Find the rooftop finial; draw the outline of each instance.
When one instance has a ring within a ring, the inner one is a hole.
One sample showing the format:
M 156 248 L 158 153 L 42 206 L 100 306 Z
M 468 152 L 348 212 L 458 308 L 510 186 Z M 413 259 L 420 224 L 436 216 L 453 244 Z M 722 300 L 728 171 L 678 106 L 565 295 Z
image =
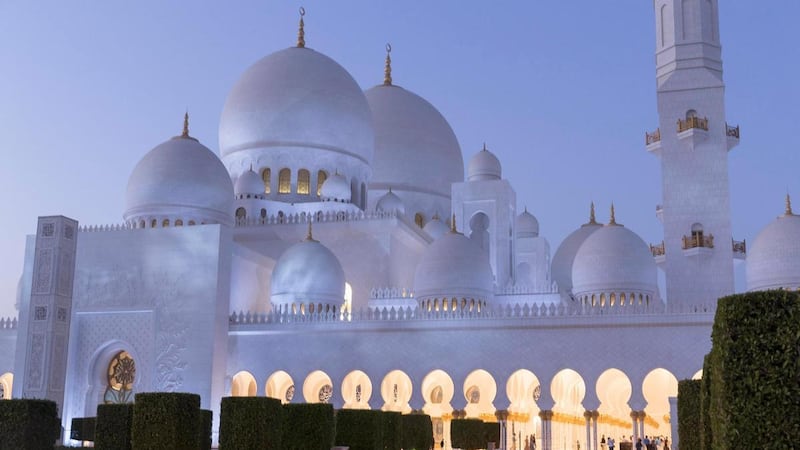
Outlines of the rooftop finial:
M 384 80 L 383 84 L 386 86 L 392 85 L 391 66 L 391 59 L 390 54 L 392 50 L 391 44 L 387 42 L 386 47 L 386 54 L 384 72 Z
M 610 216 L 609 225 L 617 225 L 615 218 L 615 210 L 613 202 L 611 203 L 610 212 Z
M 456 220 L 456 215 L 454 214 L 452 214 L 451 227 L 451 232 L 456 233 L 457 233 Z
M 790 195 L 787 192 L 785 200 L 785 215 L 789 216 L 793 214 Z
M 590 213 L 589 220 L 588 224 L 597 224 L 596 220 L 595 211 L 595 206 L 593 202 L 593 200 L 590 204 Z
M 306 239 L 308 241 L 314 241 L 312 231 L 312 220 L 309 219 L 308 223 L 308 227 Z
M 185 113 L 184 117 L 183 130 L 181 136 L 181 137 L 185 138 L 189 138 L 189 120 L 188 109 Z
M 305 14 L 305 9 L 301 6 L 299 9 L 300 16 L 298 33 L 297 44 L 297 48 L 305 48 L 305 43 L 304 22 L 303 17 Z
M 484 140 L 483 145 L 482 151 L 487 151 L 486 143 Z

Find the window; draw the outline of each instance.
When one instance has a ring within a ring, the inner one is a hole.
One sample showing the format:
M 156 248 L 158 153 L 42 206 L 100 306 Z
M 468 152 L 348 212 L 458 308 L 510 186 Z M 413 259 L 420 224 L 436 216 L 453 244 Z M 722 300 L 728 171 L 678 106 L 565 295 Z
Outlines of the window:
M 107 374 L 107 387 L 104 396 L 104 404 L 132 403 L 133 398 L 132 390 L 135 378 L 136 371 L 135 362 L 128 352 L 121 351 L 114 356 L 108 365 Z
M 238 220 L 246 219 L 246 212 L 245 208 L 241 207 L 240 207 L 236 209 L 235 215 Z
M 183 221 L 181 219 L 177 219 L 175 222 L 175 226 L 183 226 Z
M 264 190 L 265 194 L 270 194 L 271 192 L 271 172 L 270 168 L 266 168 L 262 171 L 261 175 L 264 185 Z
M 308 170 L 304 169 L 300 169 L 298 172 L 297 185 L 297 194 L 308 195 L 310 192 L 310 174 Z
M 169 227 L 169 219 L 164 219 L 162 222 L 162 227 Z
M 325 171 L 319 170 L 317 176 L 317 184 L 316 195 L 319 196 L 321 195 L 321 189 L 323 184 L 327 179 L 327 174 Z
M 267 217 L 267 210 L 263 208 L 260 211 L 260 216 L 263 220 L 264 219 Z
M 422 213 L 419 212 L 415 214 L 415 218 L 414 219 L 415 223 L 418 227 L 423 228 L 424 224 L 424 218 L 422 214 Z
M 291 173 L 289 168 L 285 168 L 280 170 L 279 175 L 279 183 L 278 192 L 281 194 L 286 194 L 291 192 Z

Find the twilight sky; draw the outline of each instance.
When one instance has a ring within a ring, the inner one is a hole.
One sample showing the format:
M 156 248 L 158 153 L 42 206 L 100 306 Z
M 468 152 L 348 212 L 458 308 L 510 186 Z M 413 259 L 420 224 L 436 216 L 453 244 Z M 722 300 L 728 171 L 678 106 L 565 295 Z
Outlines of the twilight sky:
M 586 221 L 591 199 L 598 205 L 598 218 L 606 222 L 609 203 L 615 201 L 618 221 L 640 234 L 646 242 L 661 242 L 662 229 L 654 213 L 661 196 L 659 163 L 644 147 L 644 133 L 657 127 L 654 68 L 655 33 L 652 1 L 366 1 L 195 1 L 77 2 L 0 0 L 0 151 L 2 155 L 0 201 L 0 316 L 17 315 L 13 307 L 23 263 L 25 236 L 35 230 L 37 216 L 63 214 L 86 224 L 121 223 L 127 179 L 138 160 L 155 145 L 181 132 L 183 110 L 190 109 L 192 135 L 218 152 L 218 122 L 227 93 L 247 67 L 263 56 L 295 44 L 299 5 L 306 7 L 306 45 L 337 60 L 365 90 L 382 81 L 385 43 L 392 42 L 393 82 L 426 98 L 448 119 L 461 144 L 466 163 L 484 142 L 502 161 L 505 174 L 517 191 L 519 210 L 526 206 L 538 218 L 553 253 L 565 236 Z M 799 118 L 800 90 L 797 83 L 800 54 L 795 19 L 800 16 L 800 1 L 772 0 L 762 5 L 744 1 L 721 1 L 720 24 L 725 73 L 728 123 L 741 125 L 741 144 L 729 154 L 734 237 L 752 242 L 759 230 L 782 212 L 785 193 L 792 193 L 800 210 L 800 159 L 793 133 Z

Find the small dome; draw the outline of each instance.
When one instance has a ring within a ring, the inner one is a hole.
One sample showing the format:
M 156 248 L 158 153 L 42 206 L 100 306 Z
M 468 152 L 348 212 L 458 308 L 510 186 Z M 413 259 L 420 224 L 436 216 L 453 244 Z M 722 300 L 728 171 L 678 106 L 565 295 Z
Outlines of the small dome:
M 566 237 L 559 246 L 552 259 L 551 268 L 552 278 L 557 284 L 561 292 L 570 293 L 573 287 L 572 273 L 575 257 L 580 247 L 590 235 L 603 227 L 591 218 L 590 222 L 585 224 Z
M 291 47 L 271 54 L 261 59 L 246 70 L 231 90 L 226 100 L 220 122 L 220 146 L 222 157 L 228 157 L 235 153 L 255 149 L 289 149 L 298 152 L 316 149 L 357 159 L 368 165 L 372 162 L 375 139 L 370 108 L 360 87 L 346 70 L 332 59 L 309 48 Z
M 240 175 L 236 181 L 234 191 L 237 196 L 250 194 L 259 195 L 263 195 L 265 189 L 264 182 L 260 176 L 255 172 L 251 168 Z
M 320 304 L 340 307 L 344 300 L 345 288 L 345 278 L 343 269 L 338 259 L 329 249 L 319 242 L 310 237 L 305 240 L 290 247 L 281 254 L 273 270 L 271 280 L 271 301 L 273 305 L 310 304 Z
M 350 203 L 352 194 L 351 190 L 345 177 L 338 172 L 326 179 L 321 188 L 321 197 L 323 201 L 333 201 Z
M 472 241 L 460 233 L 448 232 L 432 243 L 424 252 L 416 269 L 414 283 L 415 295 L 419 301 L 437 298 L 462 298 L 488 301 L 492 299 L 494 287 L 492 269 L 484 252 Z
M 632 293 L 649 295 L 652 300 L 657 292 L 657 269 L 648 245 L 635 233 L 620 225 L 607 225 L 591 233 L 585 240 L 576 253 L 572 270 L 572 292 L 575 297 L 579 297 L 583 294 L 622 293 Z
M 400 214 L 405 214 L 405 209 L 402 200 L 395 194 L 390 189 L 387 193 L 378 200 L 376 207 L 377 211 L 391 212 L 395 211 Z
M 800 288 L 800 216 L 792 214 L 789 206 L 786 214 L 777 218 L 759 233 L 747 251 L 746 270 L 747 290 L 753 291 L 784 288 L 793 290 Z
M 468 167 L 468 181 L 498 180 L 502 178 L 501 164 L 497 157 L 491 152 L 487 150 L 485 144 L 483 149 L 474 155 L 470 161 Z
M 423 230 L 430 235 L 433 239 L 437 239 L 448 233 L 449 229 L 447 225 L 441 221 L 439 216 L 436 214 L 424 225 Z
M 538 237 L 539 233 L 539 223 L 535 216 L 529 213 L 526 208 L 523 213 L 517 216 L 516 221 L 516 234 L 517 238 L 523 238 Z
M 231 180 L 225 167 L 215 153 L 188 135 L 188 128 L 186 124 L 184 134 L 169 140 L 157 146 L 145 155 L 136 166 L 129 178 L 126 194 L 126 208 L 123 216 L 125 221 L 134 222 L 140 219 L 171 218 L 189 219 L 214 223 L 232 224 L 234 192 Z

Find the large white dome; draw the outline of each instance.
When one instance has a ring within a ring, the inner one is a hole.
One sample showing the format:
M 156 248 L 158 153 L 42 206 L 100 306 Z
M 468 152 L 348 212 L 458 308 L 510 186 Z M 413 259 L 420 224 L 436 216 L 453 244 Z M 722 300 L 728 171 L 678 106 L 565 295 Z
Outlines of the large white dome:
M 648 245 L 635 233 L 620 225 L 606 225 L 590 234 L 579 248 L 575 256 L 572 272 L 572 293 L 577 299 L 583 295 L 621 293 L 647 294 L 653 300 L 657 291 L 657 269 Z
M 571 292 L 573 286 L 572 275 L 572 271 L 575 258 L 579 248 L 590 235 L 600 229 L 603 226 L 594 221 L 594 210 L 592 205 L 592 214 L 589 222 L 583 225 L 565 238 L 559 246 L 552 259 L 551 270 L 552 278 L 557 284 L 561 292 L 567 293 Z
M 800 216 L 792 214 L 790 209 L 789 213 L 779 217 L 763 229 L 754 240 L 747 252 L 746 270 L 747 290 L 752 291 L 783 288 L 788 289 L 795 289 L 800 288 Z
M 290 306 L 294 304 L 299 308 L 301 304 L 309 305 L 316 304 L 339 308 L 344 301 L 345 287 L 345 278 L 343 269 L 337 257 L 327 247 L 310 237 L 290 247 L 281 254 L 273 270 L 271 280 L 271 303 L 276 306 Z
M 370 191 L 379 191 L 372 198 L 377 198 L 390 188 L 403 199 L 407 211 L 422 211 L 430 216 L 437 210 L 449 210 L 452 183 L 464 181 L 464 165 L 460 147 L 453 131 L 448 123 L 435 107 L 421 97 L 401 87 L 392 85 L 378 85 L 366 91 L 366 96 L 373 114 L 375 134 L 375 154 L 372 165 L 372 177 L 369 183 Z
M 451 231 L 437 239 L 425 250 L 416 269 L 414 281 L 414 289 L 415 295 L 420 302 L 430 299 L 439 298 L 452 298 L 485 301 L 490 301 L 493 296 L 493 279 L 492 270 L 487 257 L 475 243 L 461 234 Z
M 126 207 L 123 216 L 126 222 L 136 223 L 156 221 L 160 225 L 162 220 L 180 220 L 188 225 L 190 220 L 199 223 L 217 223 L 232 224 L 234 192 L 231 180 L 224 166 L 216 154 L 193 138 L 185 131 L 184 135 L 173 138 L 157 146 L 145 155 L 136 166 L 129 178 L 126 194 Z

